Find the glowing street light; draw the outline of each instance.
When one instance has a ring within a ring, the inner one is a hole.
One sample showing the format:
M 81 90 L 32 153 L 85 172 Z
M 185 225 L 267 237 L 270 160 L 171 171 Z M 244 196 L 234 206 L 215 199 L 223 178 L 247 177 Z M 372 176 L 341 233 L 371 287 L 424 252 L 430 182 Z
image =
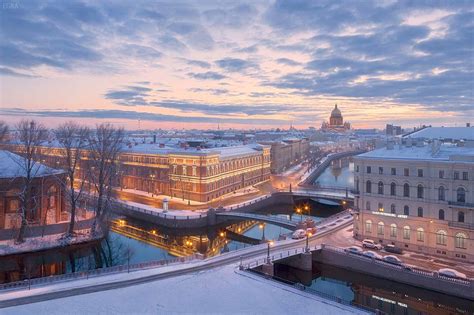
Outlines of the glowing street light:
M 270 263 L 270 247 L 275 243 L 272 241 L 268 241 L 267 244 L 267 263 Z
M 309 252 L 309 237 L 313 236 L 312 235 L 312 232 L 307 231 L 306 236 L 306 252 Z
M 300 221 L 302 221 L 302 212 L 301 208 L 297 207 L 299 208 L 296 208 L 296 211 L 299 215 L 300 213 Z
M 260 223 L 259 226 L 260 229 L 262 229 L 262 241 L 266 240 L 265 239 L 265 223 Z

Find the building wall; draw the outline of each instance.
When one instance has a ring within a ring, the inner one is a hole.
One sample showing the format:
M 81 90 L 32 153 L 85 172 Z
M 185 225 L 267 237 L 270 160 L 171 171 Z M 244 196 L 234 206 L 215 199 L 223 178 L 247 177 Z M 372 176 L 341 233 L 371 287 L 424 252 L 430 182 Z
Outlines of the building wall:
M 355 205 L 359 212 L 354 221 L 354 234 L 358 239 L 369 238 L 384 243 L 392 243 L 398 246 L 415 251 L 464 260 L 474 261 L 474 163 L 467 162 L 424 160 L 379 159 L 355 157 L 355 187 L 359 193 L 355 201 Z M 465 191 L 465 202 L 458 202 L 457 189 L 462 187 Z M 439 187 L 445 187 L 444 200 L 439 200 Z M 404 196 L 405 185 L 408 185 L 409 196 Z M 383 233 L 378 227 L 380 222 L 384 224 Z M 423 195 L 418 195 L 419 187 L 423 187 Z M 458 180 L 453 178 L 456 171 L 460 175 Z M 371 193 L 367 188 L 367 181 L 370 181 Z M 379 192 L 379 183 L 383 183 L 383 189 Z M 440 178 L 440 171 L 444 173 L 444 178 Z M 467 173 L 467 179 L 463 179 L 463 173 Z M 392 182 L 394 186 L 394 195 L 392 195 Z M 405 213 L 405 206 L 409 209 L 409 213 Z M 405 169 L 408 169 L 408 176 L 405 176 Z M 369 227 L 368 220 L 371 222 L 371 231 Z M 392 167 L 396 173 L 392 176 Z M 422 209 L 422 213 L 418 213 L 418 208 Z M 444 218 L 440 214 L 440 209 L 444 214 Z M 367 167 L 372 168 L 369 174 Z M 465 246 L 459 246 L 462 241 Z M 380 167 L 382 174 L 378 173 Z M 461 236 L 465 238 L 463 242 Z
M 260 142 L 261 144 L 270 145 L 271 147 L 271 173 L 280 173 L 294 165 L 300 162 L 308 156 L 310 147 L 310 143 L 308 139 L 293 139 L 291 140 L 271 142 Z
M 35 178 L 33 183 L 32 196 L 32 200 L 29 205 L 27 217 L 29 225 L 45 225 L 57 223 L 69 219 L 69 214 L 66 209 L 64 192 L 61 187 L 59 180 L 64 180 L 63 176 L 53 175 Z M 0 229 L 8 229 L 19 228 L 21 223 L 20 208 L 20 200 L 19 195 L 22 185 L 21 179 L 8 178 L 6 179 L 0 179 Z

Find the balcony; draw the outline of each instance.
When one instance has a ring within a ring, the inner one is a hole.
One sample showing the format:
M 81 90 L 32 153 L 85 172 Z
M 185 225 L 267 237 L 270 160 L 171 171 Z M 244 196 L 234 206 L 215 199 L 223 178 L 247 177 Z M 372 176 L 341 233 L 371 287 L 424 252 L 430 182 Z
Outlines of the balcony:
M 459 202 L 455 201 L 450 201 L 447 203 L 451 206 L 462 208 L 467 208 L 474 209 L 474 203 Z
M 452 227 L 461 228 L 465 229 L 474 230 L 474 224 L 470 223 L 460 222 L 449 221 L 448 224 L 448 226 Z

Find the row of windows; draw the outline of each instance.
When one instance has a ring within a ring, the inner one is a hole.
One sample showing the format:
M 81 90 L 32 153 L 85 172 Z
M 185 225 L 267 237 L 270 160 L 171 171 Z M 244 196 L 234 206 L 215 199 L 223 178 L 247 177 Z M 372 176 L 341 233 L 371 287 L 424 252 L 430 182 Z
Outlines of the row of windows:
M 469 173 L 465 171 L 462 172 L 458 171 L 454 171 L 453 174 L 453 180 L 457 180 L 461 179 L 461 173 L 462 175 L 462 180 L 468 180 L 469 178 Z M 437 176 L 441 179 L 445 178 L 445 171 L 440 169 Z M 424 170 L 422 169 L 417 169 L 417 176 L 420 177 L 424 177 Z M 410 176 L 410 169 L 408 168 L 404 168 L 403 171 L 403 175 L 406 176 Z M 367 175 L 372 173 L 372 169 L 371 165 L 366 167 L 366 171 Z M 392 175 L 397 175 L 397 169 L 392 167 L 390 173 Z M 384 168 L 382 167 L 378 167 L 378 174 L 384 174 Z M 359 167 L 357 164 L 356 168 L 356 172 L 359 172 Z
M 456 248 L 465 249 L 467 248 L 467 242 L 468 236 L 464 233 L 460 232 L 455 235 L 454 240 Z M 436 244 L 441 245 L 447 245 L 447 232 L 443 230 L 436 231 Z M 420 227 L 416 229 L 416 240 L 419 242 L 425 242 L 425 233 L 424 229 Z M 411 228 L 408 226 L 404 226 L 402 230 L 402 235 L 403 239 L 410 240 L 411 236 Z M 398 228 L 396 224 L 391 224 L 389 228 L 390 237 L 396 238 L 398 234 Z M 377 235 L 384 236 L 385 232 L 385 226 L 384 222 L 378 222 L 377 227 Z M 368 219 L 365 223 L 365 229 L 366 233 L 372 233 L 372 221 Z
M 466 191 L 463 187 L 459 187 L 456 191 L 456 201 L 464 203 L 466 202 Z M 424 193 L 425 189 L 423 185 L 419 184 L 416 188 L 416 196 L 421 199 L 424 198 Z M 438 187 L 438 200 L 445 201 L 446 195 L 445 193 L 446 189 L 442 186 Z M 397 185 L 393 181 L 390 185 L 390 196 L 397 196 Z M 407 182 L 403 186 L 403 197 L 410 197 L 410 186 Z M 384 182 L 379 181 L 377 185 L 377 193 L 382 195 L 385 193 L 384 188 Z M 366 183 L 366 193 L 372 193 L 372 183 L 369 179 Z M 356 189 L 358 190 L 359 183 L 360 182 L 356 181 Z
M 458 222 L 465 222 L 465 213 L 462 211 L 458 211 Z M 438 216 L 439 220 L 445 220 L 445 212 L 443 209 L 439 209 Z M 410 209 L 408 205 L 405 205 L 403 210 L 403 214 L 407 216 L 410 216 Z M 417 212 L 417 216 L 419 217 L 423 217 L 423 209 L 422 207 L 418 207 Z M 391 204 L 390 209 L 390 213 L 395 214 L 397 213 L 395 204 Z M 384 206 L 382 203 L 378 203 L 378 211 L 383 212 L 384 210 Z M 370 201 L 366 201 L 366 210 L 371 210 L 371 206 Z

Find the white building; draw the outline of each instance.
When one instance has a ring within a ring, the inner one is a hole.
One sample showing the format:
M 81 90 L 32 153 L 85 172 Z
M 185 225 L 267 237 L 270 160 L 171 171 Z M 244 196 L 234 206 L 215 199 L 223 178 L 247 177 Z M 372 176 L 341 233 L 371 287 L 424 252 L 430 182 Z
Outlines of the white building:
M 456 144 L 441 143 L 435 140 L 427 144 L 418 139 L 418 143 L 412 143 L 413 139 L 406 139 L 406 144 L 400 145 L 389 144 L 384 148 L 368 152 L 355 157 L 355 187 L 358 192 L 354 205 L 359 212 L 354 218 L 354 236 L 359 239 L 369 238 L 384 244 L 391 243 L 405 249 L 474 262 L 474 141 L 460 142 Z

